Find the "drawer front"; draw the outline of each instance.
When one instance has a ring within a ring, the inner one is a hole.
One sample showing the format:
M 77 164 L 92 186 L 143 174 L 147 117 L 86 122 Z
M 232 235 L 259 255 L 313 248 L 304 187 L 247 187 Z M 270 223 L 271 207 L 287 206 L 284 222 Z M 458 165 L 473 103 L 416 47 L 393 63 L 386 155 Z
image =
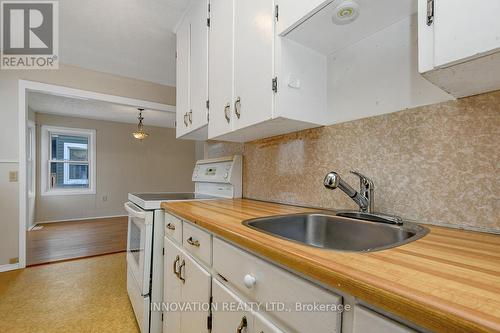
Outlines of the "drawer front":
M 342 304 L 342 298 L 291 273 L 231 245 L 224 241 L 214 237 L 213 256 L 213 269 L 223 276 L 233 287 L 253 301 L 265 304 L 271 304 L 276 301 L 292 311 L 275 310 L 269 307 L 268 312 L 279 321 L 281 326 L 287 331 L 296 332 L 313 332 L 317 333 L 328 332 L 340 332 L 341 316 L 340 312 L 308 310 L 315 304 L 327 305 L 331 308 Z
M 168 213 L 165 213 L 165 235 L 172 239 L 180 244 L 182 244 L 182 220 Z
M 212 265 L 212 235 L 188 222 L 184 221 L 183 224 L 183 239 L 182 243 L 185 249 L 198 258 L 207 265 L 210 266 Z
M 368 309 L 358 305 L 354 310 L 354 314 L 353 333 L 363 333 L 367 332 L 374 333 L 417 333 L 417 331 L 407 327 L 377 313 Z

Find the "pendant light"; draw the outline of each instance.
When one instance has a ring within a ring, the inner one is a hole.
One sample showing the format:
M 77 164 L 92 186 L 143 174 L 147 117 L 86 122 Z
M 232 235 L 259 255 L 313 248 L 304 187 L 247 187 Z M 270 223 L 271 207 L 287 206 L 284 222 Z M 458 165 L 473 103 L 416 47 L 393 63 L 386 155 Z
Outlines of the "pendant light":
M 145 119 L 142 116 L 142 111 L 144 111 L 144 109 L 142 108 L 138 108 L 139 114 L 138 121 L 139 119 L 138 127 L 137 131 L 135 131 L 132 133 L 134 137 L 135 138 L 142 141 L 143 140 L 145 139 L 150 135 L 144 131 L 143 119 Z

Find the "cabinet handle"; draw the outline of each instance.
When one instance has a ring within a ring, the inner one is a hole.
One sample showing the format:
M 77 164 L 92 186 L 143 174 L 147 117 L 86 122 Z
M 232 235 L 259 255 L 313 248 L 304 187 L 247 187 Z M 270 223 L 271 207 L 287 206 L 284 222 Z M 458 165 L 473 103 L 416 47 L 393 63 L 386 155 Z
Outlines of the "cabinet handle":
M 167 229 L 171 230 L 175 230 L 176 228 L 174 227 L 176 226 L 170 223 L 169 223 L 166 225 Z
M 248 274 L 244 276 L 244 285 L 249 289 L 253 288 L 256 283 L 256 278 L 249 274 Z
M 188 113 L 188 119 L 190 124 L 192 124 L 192 115 L 193 113 L 192 108 Z
M 182 260 L 182 262 L 179 267 L 179 271 L 178 278 L 183 282 L 181 283 L 185 283 L 185 276 L 183 276 L 183 270 L 185 274 L 185 260 Z M 184 267 L 184 271 L 183 269 Z
M 224 114 L 225 118 L 228 123 L 230 122 L 230 105 L 231 104 L 227 103 L 226 104 L 224 107 Z
M 236 333 L 242 333 L 244 328 L 248 327 L 247 320 L 246 316 L 243 316 L 239 325 L 237 328 Z
M 186 127 L 188 126 L 187 117 L 187 111 L 184 115 L 183 120 Z
M 179 278 L 178 264 L 180 260 L 180 257 L 178 256 L 176 256 L 176 258 L 173 263 L 173 271 L 175 275 Z
M 191 245 L 196 247 L 200 247 L 200 242 L 197 240 L 193 240 L 192 236 L 191 238 L 190 236 L 187 240 L 187 243 Z
M 239 97 L 237 97 L 234 104 L 235 113 L 238 119 L 240 118 L 241 114 L 241 109 L 240 111 L 241 105 L 241 98 Z

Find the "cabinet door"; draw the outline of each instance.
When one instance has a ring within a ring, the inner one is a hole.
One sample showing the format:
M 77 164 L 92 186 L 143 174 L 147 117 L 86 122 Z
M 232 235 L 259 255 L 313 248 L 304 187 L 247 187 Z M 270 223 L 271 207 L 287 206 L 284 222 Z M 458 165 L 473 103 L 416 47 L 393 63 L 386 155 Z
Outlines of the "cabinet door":
M 392 320 L 370 310 L 364 308 L 360 306 L 355 306 L 354 312 L 353 333 L 363 333 L 367 332 L 374 333 L 417 333 L 417 332 Z
M 190 72 L 190 114 L 188 119 L 190 131 L 197 129 L 207 124 L 207 107 L 206 102 L 208 98 L 208 28 L 207 24 L 208 12 L 208 5 L 207 1 L 200 1 L 195 2 L 189 13 L 190 29 Z
M 165 255 L 164 256 L 164 291 L 163 300 L 167 305 L 177 303 L 178 305 L 182 301 L 181 296 L 181 290 L 182 282 L 177 276 L 175 272 L 179 267 L 183 255 L 182 252 L 169 238 L 165 237 L 164 242 Z M 165 333 L 181 333 L 181 312 L 164 311 L 163 332 Z
M 220 333 L 237 332 L 237 328 L 241 325 L 242 326 L 241 333 L 251 333 L 254 331 L 253 326 L 253 316 L 250 311 L 245 311 L 244 305 L 245 303 L 231 291 L 214 278 L 212 284 L 213 309 L 212 316 L 212 333 Z
M 273 102 L 272 79 L 274 75 L 273 70 L 274 5 L 272 0 L 254 0 L 252 1 L 234 1 L 234 18 L 234 95 L 233 104 L 235 119 L 234 129 L 243 128 L 272 118 Z
M 482 0 L 478 1 L 456 0 L 435 0 L 434 37 L 435 66 L 437 67 L 469 58 L 474 57 L 491 52 L 500 48 L 500 26 L 499 21 L 500 5 L 500 1 L 496 0 Z
M 284 333 L 272 323 L 266 319 L 261 315 L 258 313 L 254 313 L 254 332 L 257 333 Z
M 186 304 L 190 304 L 194 305 L 199 304 L 203 304 L 204 307 L 182 312 L 181 317 L 181 325 L 183 333 L 198 332 L 196 333 L 208 332 L 207 319 L 210 314 L 210 309 L 209 307 L 211 291 L 211 274 L 197 263 L 189 255 L 185 255 L 181 264 L 183 266 L 181 273 L 182 278 L 186 280 L 185 281 L 182 287 L 182 301 Z
M 228 133 L 232 130 L 232 106 L 233 72 L 233 0 L 210 0 L 210 7 L 209 51 L 209 99 L 210 103 L 209 114 L 208 137 L 211 138 Z
M 176 34 L 177 41 L 176 52 L 176 136 L 179 137 L 185 134 L 189 130 L 186 116 L 190 109 L 189 80 L 189 66 L 190 28 L 189 21 L 186 17 L 181 24 Z

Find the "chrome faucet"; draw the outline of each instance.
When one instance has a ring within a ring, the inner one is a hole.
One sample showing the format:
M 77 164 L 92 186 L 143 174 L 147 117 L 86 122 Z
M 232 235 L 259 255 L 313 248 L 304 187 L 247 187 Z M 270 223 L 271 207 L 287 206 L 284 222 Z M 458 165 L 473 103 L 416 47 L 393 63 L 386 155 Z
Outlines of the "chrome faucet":
M 347 183 L 342 179 L 338 173 L 332 171 L 325 176 L 324 181 L 324 186 L 329 189 L 333 190 L 337 188 L 341 189 L 345 193 L 359 206 L 361 212 L 372 213 L 374 212 L 374 185 L 372 180 L 364 175 L 356 171 L 351 171 L 351 173 L 359 177 L 360 181 L 360 188 L 359 192 L 355 190 Z

